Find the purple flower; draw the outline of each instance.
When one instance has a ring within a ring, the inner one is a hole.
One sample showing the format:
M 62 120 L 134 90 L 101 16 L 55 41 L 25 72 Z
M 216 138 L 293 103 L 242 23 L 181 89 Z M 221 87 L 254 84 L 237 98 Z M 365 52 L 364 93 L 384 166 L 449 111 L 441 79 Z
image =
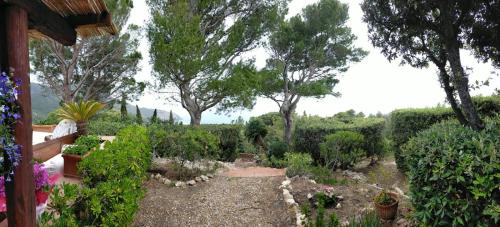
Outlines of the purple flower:
M 8 161 L 12 165 L 2 165 L 2 170 L 1 175 L 6 174 L 13 174 L 13 171 L 18 164 L 21 158 L 20 147 L 15 142 L 13 130 L 17 120 L 21 118 L 20 109 L 17 102 L 18 86 L 20 85 L 20 81 L 12 82 L 10 76 L 4 72 L 0 74 L 0 144 L 0 156 L 4 156 L 5 153 L 8 158 L 3 161 Z M 8 176 L 6 180 L 10 180 L 10 176 Z M 6 170 L 5 166 L 11 167 Z

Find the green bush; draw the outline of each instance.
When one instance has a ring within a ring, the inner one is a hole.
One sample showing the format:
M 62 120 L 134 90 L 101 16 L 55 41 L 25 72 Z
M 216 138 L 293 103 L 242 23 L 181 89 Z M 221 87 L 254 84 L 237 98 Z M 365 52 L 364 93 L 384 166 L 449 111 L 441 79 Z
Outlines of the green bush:
M 48 113 L 47 117 L 44 119 L 37 122 L 36 123 L 36 124 L 43 125 L 57 125 L 60 121 L 60 120 L 55 111 Z
M 500 219 L 500 176 L 500 151 L 500 118 L 486 120 L 486 128 L 479 133 L 461 125 L 455 121 L 449 121 L 437 124 L 426 130 L 419 133 L 403 146 L 403 157 L 407 159 L 411 198 L 415 212 L 415 218 L 427 226 L 497 226 Z
M 201 128 L 181 127 L 168 127 L 170 128 L 150 129 L 150 133 L 153 143 L 155 153 L 161 157 L 178 158 L 183 162 L 186 161 L 193 161 L 205 158 L 218 159 L 220 158 L 219 142 L 218 137 Z
M 101 141 L 99 137 L 94 135 L 88 135 L 86 136 L 82 136 L 77 139 L 74 144 L 75 145 L 66 148 L 63 153 L 65 154 L 80 155 L 84 155 L 93 149 L 99 147 Z
M 355 132 L 345 131 L 340 131 L 333 134 L 326 136 L 325 140 L 326 141 L 320 144 L 321 157 L 324 162 L 326 167 L 334 169 L 338 168 L 345 169 L 351 167 L 363 157 L 367 154 L 364 150 L 364 139 L 363 135 Z
M 287 165 L 286 172 L 286 176 L 290 177 L 297 176 L 308 176 L 309 174 L 309 169 L 311 168 L 312 162 L 313 161 L 310 155 L 305 153 L 287 153 L 285 154 L 285 158 Z
M 88 124 L 88 130 L 89 134 L 99 135 L 106 136 L 114 136 L 121 130 L 134 124 L 126 121 L 114 121 L 94 120 L 90 120 Z
M 81 187 L 74 185 L 63 185 L 62 190 L 56 186 L 51 197 L 51 208 L 40 219 L 40 226 L 131 226 L 134 214 L 137 210 L 139 202 L 143 195 L 142 183 L 146 176 L 146 171 L 149 167 L 151 159 L 151 147 L 146 128 L 138 126 L 131 126 L 120 131 L 113 142 L 108 142 L 103 149 L 92 153 L 80 163 L 79 168 L 83 183 Z
M 492 96 L 478 96 L 472 97 L 472 100 L 479 113 L 482 117 L 493 117 L 500 113 L 500 95 L 494 95 Z
M 392 149 L 394 152 L 397 165 L 400 170 L 405 171 L 407 170 L 405 162 L 401 155 L 401 146 L 405 144 L 410 138 L 414 136 L 420 131 L 427 129 L 433 125 L 447 119 L 455 118 L 453 111 L 449 108 L 438 107 L 436 108 L 406 109 L 395 110 L 390 115 L 390 119 L 388 123 L 388 130 L 389 137 L 392 141 Z M 496 95 L 497 96 L 491 96 L 485 97 L 481 96 L 473 97 L 473 101 L 480 115 L 483 117 L 493 116 L 500 113 L 500 96 Z
M 102 182 L 118 180 L 125 178 L 132 178 L 139 182 L 146 176 L 146 171 L 150 164 L 151 156 L 151 148 L 149 139 L 146 128 L 138 126 L 131 126 L 119 132 L 114 141 L 105 145 L 104 149 L 97 152 L 93 152 L 87 157 L 81 161 L 78 167 L 83 183 L 90 186 L 94 186 Z
M 389 132 L 390 138 L 392 142 L 395 158 L 397 165 L 400 170 L 406 171 L 404 159 L 401 155 L 401 146 L 406 143 L 409 139 L 420 131 L 428 128 L 434 124 L 444 120 L 449 119 L 454 116 L 453 112 L 447 108 L 426 108 L 422 109 L 402 109 L 393 111 L 390 115 Z
M 339 131 L 351 131 L 359 133 L 364 136 L 365 142 L 363 147 L 369 157 L 380 154 L 383 150 L 383 140 L 382 131 L 386 121 L 382 118 L 359 118 L 350 124 L 343 123 L 331 118 L 308 117 L 297 121 L 294 138 L 295 151 L 304 151 L 310 154 L 316 163 L 322 163 L 319 144 L 324 142 L 326 136 Z
M 235 160 L 238 156 L 242 149 L 243 142 L 243 138 L 242 131 L 243 129 L 241 125 L 202 125 L 201 127 L 219 138 L 219 148 L 221 152 L 219 159 L 222 161 L 227 161 L 231 162 Z
M 264 144 L 264 140 L 263 140 L 266 136 L 268 132 L 266 126 L 260 119 L 256 118 L 251 118 L 249 122 L 246 125 L 244 135 L 245 133 L 245 137 L 255 145 L 261 146 L 265 146 Z
M 283 159 L 285 154 L 285 153 L 289 151 L 289 149 L 288 145 L 284 142 L 277 140 L 270 142 L 268 149 L 269 149 L 268 154 L 269 158 L 273 157 L 279 159 Z

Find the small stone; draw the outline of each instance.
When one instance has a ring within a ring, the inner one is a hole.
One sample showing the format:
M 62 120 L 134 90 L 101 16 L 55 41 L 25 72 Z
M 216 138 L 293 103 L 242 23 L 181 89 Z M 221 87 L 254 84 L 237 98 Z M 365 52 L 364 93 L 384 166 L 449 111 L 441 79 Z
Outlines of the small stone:
M 309 181 L 313 184 L 317 184 L 315 180 L 311 180 Z
M 185 186 L 185 183 L 181 181 L 177 181 L 175 184 L 176 187 L 181 187 Z
M 195 180 L 191 180 L 186 182 L 188 184 L 186 185 L 193 186 L 197 183 L 196 182 Z
M 168 185 L 170 185 L 172 183 L 169 179 L 165 178 L 163 180 L 163 184 Z
M 402 218 L 401 218 L 396 222 L 397 224 L 397 226 L 409 226 L 408 223 L 408 221 L 406 219 Z
M 151 174 L 150 179 L 154 179 L 155 177 L 155 175 L 153 174 Z
M 204 181 L 208 181 L 209 178 L 207 176 L 203 175 L 201 175 L 200 178 Z
M 313 197 L 311 193 L 308 193 L 307 196 L 308 199 L 312 199 Z
M 159 180 L 162 178 L 162 175 L 158 173 L 155 175 L 155 177 L 158 181 Z
M 341 208 L 341 204 L 339 203 L 337 203 L 336 208 L 336 209 L 340 209 Z
M 213 178 L 215 176 L 212 174 L 207 174 L 208 179 L 209 178 Z
M 197 182 L 201 182 L 202 181 L 201 177 L 195 177 L 195 181 Z
M 335 197 L 339 200 L 343 200 L 345 198 L 341 195 L 339 195 Z

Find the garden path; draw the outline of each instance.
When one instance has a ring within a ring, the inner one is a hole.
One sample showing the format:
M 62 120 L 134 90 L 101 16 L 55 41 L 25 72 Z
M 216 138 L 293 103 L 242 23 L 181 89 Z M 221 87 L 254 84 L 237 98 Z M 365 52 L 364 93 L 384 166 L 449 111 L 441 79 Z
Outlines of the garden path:
M 236 165 L 231 165 L 208 182 L 199 183 L 194 186 L 179 188 L 165 185 L 156 180 L 146 182 L 147 193 L 140 205 L 140 209 L 135 218 L 134 226 L 292 226 L 294 214 L 288 208 L 284 201 L 282 191 L 279 187 L 284 178 L 284 170 L 255 167 L 240 167 Z

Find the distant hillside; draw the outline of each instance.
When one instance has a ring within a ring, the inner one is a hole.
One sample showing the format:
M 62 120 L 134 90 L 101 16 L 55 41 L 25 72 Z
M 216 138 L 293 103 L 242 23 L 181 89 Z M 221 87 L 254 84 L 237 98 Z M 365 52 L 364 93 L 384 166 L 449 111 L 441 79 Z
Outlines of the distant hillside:
M 58 108 L 60 101 L 50 90 L 46 89 L 43 85 L 35 83 L 31 83 L 32 110 L 33 116 L 33 122 L 46 118 L 48 114 Z M 155 110 L 153 109 L 140 107 L 141 114 L 145 118 L 150 118 Z M 169 118 L 169 111 L 158 110 L 158 117 L 165 120 Z M 128 113 L 135 116 L 136 112 L 136 108 L 135 105 L 128 104 L 127 109 Z M 180 116 L 174 113 L 173 114 L 175 121 L 181 120 Z M 120 106 L 115 104 L 114 109 L 119 110 Z

